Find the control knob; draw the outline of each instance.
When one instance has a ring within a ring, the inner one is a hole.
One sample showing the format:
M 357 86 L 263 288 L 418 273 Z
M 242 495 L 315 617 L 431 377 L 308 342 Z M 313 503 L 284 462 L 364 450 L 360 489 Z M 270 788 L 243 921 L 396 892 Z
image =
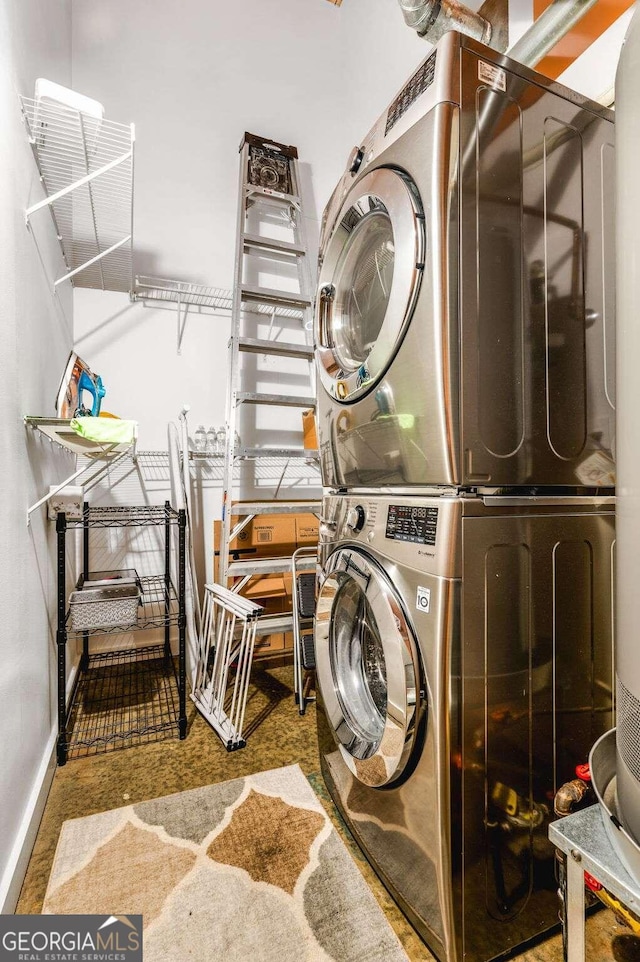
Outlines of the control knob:
M 351 174 L 356 174 L 360 168 L 364 157 L 364 149 L 361 147 L 355 146 L 351 152 L 347 164 L 347 169 Z
M 364 508 L 360 505 L 356 505 L 349 509 L 346 518 L 346 525 L 355 533 L 360 532 L 364 526 L 366 517 Z

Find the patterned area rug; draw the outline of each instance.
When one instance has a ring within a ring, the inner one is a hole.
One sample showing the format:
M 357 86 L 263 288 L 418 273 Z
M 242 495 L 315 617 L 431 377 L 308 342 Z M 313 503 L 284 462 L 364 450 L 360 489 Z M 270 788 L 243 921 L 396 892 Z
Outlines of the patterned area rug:
M 144 962 L 206 962 L 290 962 L 407 962 L 406 954 L 300 768 L 295 765 L 173 795 L 64 823 L 60 837 L 43 908 L 44 913 L 142 914 L 144 918 Z

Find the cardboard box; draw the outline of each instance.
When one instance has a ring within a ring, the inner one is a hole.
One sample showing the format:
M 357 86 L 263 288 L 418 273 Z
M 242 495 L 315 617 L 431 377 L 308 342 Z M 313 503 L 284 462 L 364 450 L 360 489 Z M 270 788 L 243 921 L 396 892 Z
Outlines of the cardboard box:
M 242 591 L 243 596 L 257 603 L 262 604 L 264 600 L 270 600 L 276 598 L 284 598 L 287 594 L 285 583 L 283 575 L 277 574 L 272 574 L 253 578 Z
M 319 447 L 315 414 L 315 410 L 311 409 L 302 412 L 303 444 L 304 448 L 308 450 L 318 450 Z
M 292 553 L 296 546 L 295 516 L 289 514 L 255 515 L 231 542 L 229 551 L 236 552 L 250 553 L 264 557 L 285 556 Z M 219 551 L 220 536 L 222 521 L 214 521 L 214 550 Z M 231 528 L 235 527 L 240 517 L 234 512 L 231 519 Z
M 280 632 L 267 635 L 258 636 L 255 641 L 254 656 L 271 652 L 284 650 L 285 646 L 285 632 Z
M 296 543 L 297 547 L 312 546 L 317 545 L 319 534 L 319 520 L 314 514 L 303 514 L 295 516 Z
M 280 654 L 285 655 L 293 650 L 293 636 L 291 632 L 283 633 L 281 632 L 257 637 L 254 650 L 254 658 L 266 657 L 272 654 Z

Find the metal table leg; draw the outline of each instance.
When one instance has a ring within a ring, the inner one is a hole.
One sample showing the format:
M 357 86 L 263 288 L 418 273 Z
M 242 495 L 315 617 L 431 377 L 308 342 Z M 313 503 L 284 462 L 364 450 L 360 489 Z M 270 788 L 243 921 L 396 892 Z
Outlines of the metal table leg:
M 585 911 L 584 888 L 584 870 L 579 852 L 571 851 L 567 857 L 566 921 L 567 962 L 585 962 Z

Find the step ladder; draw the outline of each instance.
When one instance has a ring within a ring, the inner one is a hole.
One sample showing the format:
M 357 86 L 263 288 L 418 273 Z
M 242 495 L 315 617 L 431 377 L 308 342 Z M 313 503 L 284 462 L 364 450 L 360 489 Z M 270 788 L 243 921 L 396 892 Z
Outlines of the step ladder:
M 315 682 L 315 668 L 314 623 L 316 603 L 316 581 L 315 572 L 301 570 L 306 559 L 312 556 L 314 561 L 317 553 L 308 547 L 300 547 L 292 554 L 292 588 L 294 635 L 294 695 L 300 716 L 305 714 L 307 701 L 315 700 L 315 696 L 309 694 Z
M 318 513 L 322 504 L 316 500 L 287 500 L 279 495 L 285 472 L 290 464 L 302 461 L 312 465 L 321 487 L 317 451 L 305 449 L 302 442 L 302 410 L 315 408 L 312 331 L 313 302 L 307 241 L 300 192 L 297 148 L 245 133 L 240 148 L 240 176 L 233 303 L 229 349 L 229 390 L 226 421 L 226 443 L 223 486 L 223 509 L 218 582 L 237 593 L 256 575 L 291 572 L 291 557 L 233 560 L 230 556 L 231 543 L 258 514 Z M 253 462 L 279 461 L 279 476 L 272 488 L 265 488 L 265 497 L 233 507 L 245 471 Z M 255 381 L 260 372 L 250 364 L 251 356 L 298 361 L 279 376 L 276 369 L 269 373 L 279 388 L 289 373 L 296 386 L 295 393 L 277 393 L 272 390 L 261 391 Z M 293 630 L 293 614 L 264 615 L 258 620 L 257 634 Z M 247 433 L 259 433 L 255 426 L 266 405 L 273 413 L 268 446 L 247 441 Z M 273 439 L 290 409 L 297 409 L 300 444 L 291 446 L 291 430 L 282 429 L 285 437 Z M 315 558 L 309 556 L 304 563 L 308 570 L 315 570 Z M 247 416 L 248 409 L 254 412 L 253 419 Z M 232 525 L 232 516 L 238 516 L 238 522 Z

